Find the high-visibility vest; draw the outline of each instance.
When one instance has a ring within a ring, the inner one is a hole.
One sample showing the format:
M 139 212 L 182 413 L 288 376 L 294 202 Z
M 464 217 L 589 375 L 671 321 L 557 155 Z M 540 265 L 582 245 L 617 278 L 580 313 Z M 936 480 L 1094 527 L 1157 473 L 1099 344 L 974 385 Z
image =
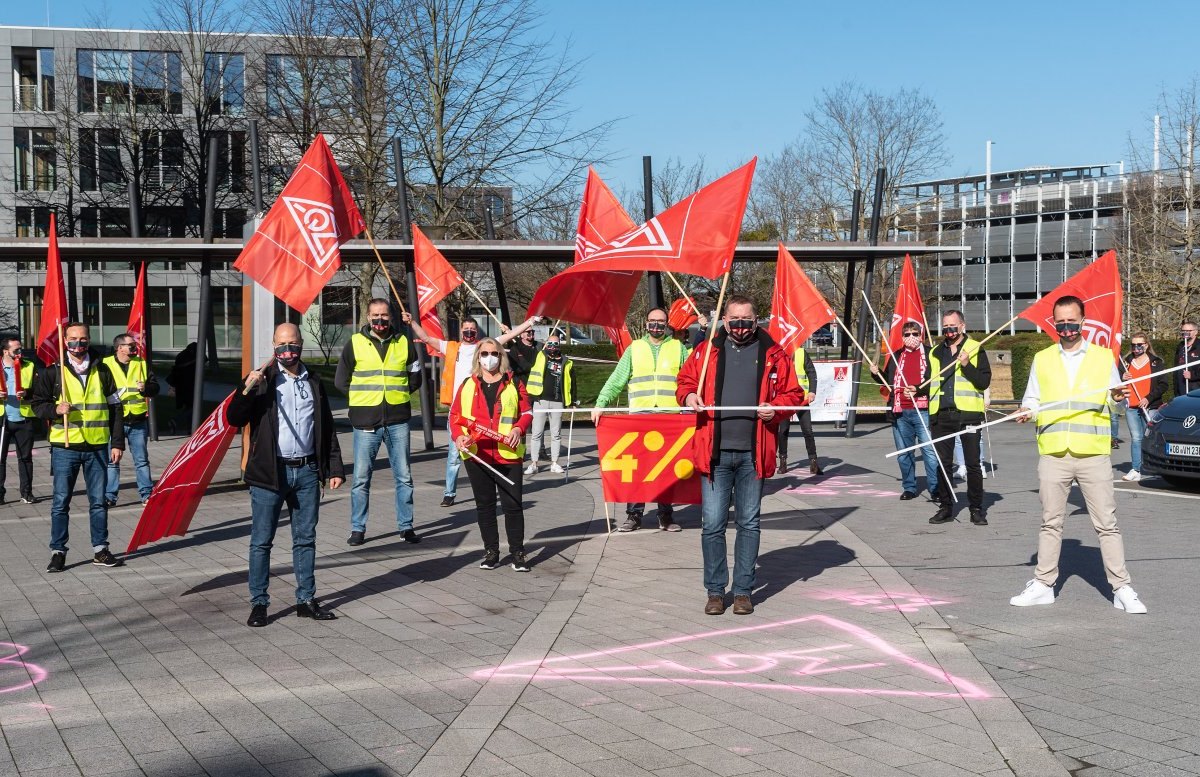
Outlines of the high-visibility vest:
M 112 374 L 120 395 L 123 409 L 123 416 L 128 417 L 132 415 L 145 414 L 149 409 L 147 398 L 136 388 L 136 383 L 147 381 L 147 369 L 144 360 L 139 357 L 132 357 L 125 371 L 114 356 L 107 356 L 102 361 L 107 365 Z
M 99 364 L 93 364 L 87 373 L 85 385 L 81 386 L 79 380 L 68 375 L 63 383 L 63 397 L 71 406 L 67 419 L 69 426 L 64 431 L 63 418 L 59 415 L 50 424 L 49 441 L 53 444 L 63 445 L 68 442 L 72 444 L 104 445 L 109 442 L 109 414 L 107 400 L 102 388 L 99 373 Z
M 1070 402 L 1038 411 L 1036 418 L 1038 449 L 1042 455 L 1060 455 L 1068 452 L 1077 456 L 1105 455 L 1111 453 L 1111 430 L 1108 403 L 1108 388 L 1115 357 L 1109 349 L 1093 344 L 1088 345 L 1073 383 L 1069 382 L 1059 354 L 1060 345 L 1055 344 L 1035 354 L 1032 366 L 1040 391 L 1039 403 L 1043 405 L 1070 398 Z M 1083 392 L 1089 392 L 1085 397 L 1078 397 Z
M 33 380 L 34 367 L 32 361 L 22 361 L 20 371 L 20 384 L 25 396 L 19 402 L 19 411 L 21 416 L 25 418 L 30 418 L 35 417 L 31 404 L 30 399 L 31 394 L 30 390 Z M 8 386 L 9 393 L 16 393 L 16 385 Z
M 397 405 L 406 404 L 410 401 L 409 380 L 407 369 L 409 349 L 407 337 L 395 336 L 388 345 L 385 358 L 381 358 L 377 348 L 366 335 L 360 332 L 354 334 L 351 338 L 355 363 L 349 386 L 348 403 L 350 407 L 371 407 L 386 403 Z
M 500 416 L 495 431 L 506 437 L 518 421 L 520 397 L 514 381 L 510 380 L 499 394 Z M 459 395 L 460 415 L 467 420 L 475 420 L 474 411 L 474 404 L 477 388 L 476 378 L 470 377 L 463 382 Z M 525 451 L 525 446 L 523 440 L 515 450 L 502 442 L 496 441 L 497 449 L 501 458 L 512 461 L 522 461 Z M 469 454 L 460 451 L 461 458 L 470 459 Z M 486 419 L 480 422 L 487 424 Z
M 962 412 L 985 413 L 985 405 L 983 392 L 975 388 L 973 384 L 961 374 L 961 367 L 955 359 L 955 365 L 948 375 L 954 375 L 954 402 L 958 410 Z M 931 350 L 930 355 L 930 366 L 932 375 L 928 410 L 931 415 L 937 414 L 939 408 L 943 381 L 942 366 L 938 357 Z M 969 355 L 969 363 L 977 368 L 980 343 L 968 337 L 961 346 Z
M 676 395 L 677 375 L 684 356 L 684 345 L 673 337 L 663 342 L 659 347 L 657 361 L 649 342 L 643 339 L 635 341 L 628 348 L 631 358 L 631 376 L 627 385 L 629 406 L 639 408 L 666 407 L 679 407 Z
M 804 368 L 805 360 L 805 350 L 801 347 L 796 350 L 793 356 L 796 375 L 800 386 L 807 395 L 810 390 L 809 382 L 807 374 Z
M 544 388 L 544 376 L 547 360 L 543 352 L 539 351 L 536 356 L 526 384 L 527 393 L 532 398 L 541 396 Z M 563 358 L 563 403 L 568 406 L 572 404 L 573 364 L 571 360 Z

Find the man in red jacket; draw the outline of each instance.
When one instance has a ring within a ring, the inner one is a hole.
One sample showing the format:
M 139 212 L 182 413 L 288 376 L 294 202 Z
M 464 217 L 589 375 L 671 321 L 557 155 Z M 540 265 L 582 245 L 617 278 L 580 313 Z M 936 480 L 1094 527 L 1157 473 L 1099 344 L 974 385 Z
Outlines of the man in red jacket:
M 763 481 L 775 473 L 778 423 L 790 417 L 794 411 L 774 409 L 801 405 L 805 394 L 798 384 L 791 358 L 758 325 L 751 299 L 736 294 L 726 303 L 723 319 L 725 330 L 714 338 L 711 346 L 697 345 L 677 376 L 677 400 L 697 412 L 694 446 L 696 468 L 705 478 L 702 484 L 702 547 L 704 563 L 704 583 L 708 596 L 704 613 L 717 616 L 725 611 L 725 590 L 729 580 L 725 535 L 731 501 L 734 507 L 737 531 L 734 547 L 733 614 L 749 614 L 754 611 L 750 596 L 754 588 L 760 534 L 759 519 Z M 704 411 L 705 406 L 757 408 L 744 410 Z

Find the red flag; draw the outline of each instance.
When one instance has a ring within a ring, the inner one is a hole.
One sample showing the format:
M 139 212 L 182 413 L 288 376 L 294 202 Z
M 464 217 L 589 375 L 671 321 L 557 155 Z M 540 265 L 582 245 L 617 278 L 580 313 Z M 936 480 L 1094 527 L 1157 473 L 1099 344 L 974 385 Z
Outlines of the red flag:
M 819 329 L 837 318 L 836 314 L 819 291 L 784 245 L 780 242 L 777 257 L 777 263 L 771 317 L 767 333 L 789 354 L 793 353 Z
M 146 359 L 145 338 L 146 325 L 145 306 L 145 273 L 146 265 L 144 261 L 140 267 L 138 281 L 136 286 L 126 331 L 135 338 L 137 356 Z
M 546 281 L 535 293 L 528 308 L 528 314 L 611 328 L 624 326 L 629 306 L 642 278 L 641 271 L 622 270 L 589 272 L 569 274 L 561 273 Z M 575 263 L 581 262 L 587 253 L 596 251 L 610 240 L 635 228 L 635 224 L 593 168 L 589 168 L 577 229 Z
M 912 322 L 919 325 L 923 333 L 926 329 L 924 307 L 911 259 L 906 255 L 888 334 L 888 349 L 894 353 L 903 348 L 903 328 L 905 323 Z
M 45 285 L 43 295 L 42 310 L 37 339 L 37 355 L 48 366 L 60 359 L 59 327 L 69 322 L 66 294 L 56 233 L 56 223 L 55 214 L 51 211 L 49 225 L 49 241 Z
M 615 238 L 593 251 L 586 252 L 582 260 L 565 272 L 596 270 L 659 270 L 698 275 L 714 279 L 728 271 L 732 263 L 757 158 L 708 185 L 639 226 Z
M 632 342 L 632 337 L 626 325 L 622 324 L 619 328 L 615 327 L 607 327 L 606 331 L 612 343 L 615 345 L 617 358 L 620 358 L 625 350 Z
M 249 276 L 300 313 L 304 313 L 340 265 L 340 245 L 365 230 L 365 223 L 323 136 L 318 134 L 270 210 L 235 262 L 234 267 Z
M 130 553 L 145 544 L 170 536 L 184 536 L 203 496 L 238 430 L 227 422 L 226 410 L 234 394 L 230 394 L 183 445 L 160 476 L 142 513 L 126 552 Z
M 692 442 L 695 432 L 695 418 L 690 415 L 668 414 L 603 414 L 596 428 L 604 499 L 609 502 L 652 502 L 682 504 L 700 504 L 700 477 L 695 471 Z
M 689 298 L 684 297 L 675 300 L 670 307 L 668 317 L 668 326 L 678 332 L 688 328 L 699 320 L 699 312 L 694 306 L 694 302 Z
M 432 309 L 421 317 L 420 322 L 422 327 L 430 338 L 435 338 L 439 340 L 445 340 L 445 334 L 437 314 L 436 309 Z M 432 356 L 437 355 L 443 355 L 432 346 L 427 343 L 424 346 L 428 355 Z
M 432 313 L 436 319 L 436 305 L 463 282 L 463 278 L 416 225 L 413 225 L 414 266 L 417 286 L 419 317 L 423 324 L 427 315 Z
M 1083 325 L 1083 337 L 1089 341 L 1117 352 L 1120 347 L 1123 322 L 1123 294 L 1116 254 L 1110 250 L 1040 299 L 1022 313 L 1020 317 L 1038 326 L 1056 342 L 1060 339 L 1054 327 L 1053 314 L 1054 303 L 1060 296 L 1073 295 L 1085 302 L 1085 321 Z

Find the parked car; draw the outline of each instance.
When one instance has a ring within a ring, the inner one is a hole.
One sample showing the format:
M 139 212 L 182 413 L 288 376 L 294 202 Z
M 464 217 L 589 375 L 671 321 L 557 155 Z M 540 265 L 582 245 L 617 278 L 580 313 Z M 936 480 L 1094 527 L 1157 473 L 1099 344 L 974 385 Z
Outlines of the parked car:
M 1173 485 L 1200 485 L 1200 390 L 1195 390 L 1186 395 L 1178 397 L 1159 409 L 1155 420 L 1143 444 L 1143 474 L 1157 474 Z

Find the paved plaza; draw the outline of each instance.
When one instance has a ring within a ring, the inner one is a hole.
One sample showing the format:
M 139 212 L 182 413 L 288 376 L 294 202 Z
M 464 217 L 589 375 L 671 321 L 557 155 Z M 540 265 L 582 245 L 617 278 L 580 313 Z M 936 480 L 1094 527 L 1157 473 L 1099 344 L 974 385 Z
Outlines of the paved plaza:
M 1032 429 L 1005 424 L 992 430 L 996 477 L 986 481 L 989 527 L 969 523 L 927 524 L 935 508 L 923 499 L 901 503 L 889 428 L 866 422 L 853 441 L 822 425 L 817 438 L 827 475 L 795 471 L 767 483 L 755 614 L 704 616 L 697 507 L 677 513 L 685 531 L 607 534 L 592 429 L 576 427 L 570 481 L 544 471 L 526 482 L 527 545 L 533 572 L 477 569 L 482 550 L 465 476 L 453 508 L 440 508 L 444 447 L 426 453 L 414 434 L 418 546 L 405 543 L 395 530 L 390 472 L 377 461 L 367 545 L 349 548 L 349 488 L 326 492 L 318 532 L 317 595 L 339 620 L 321 623 L 294 617 L 289 532 L 281 526 L 273 557 L 272 624 L 260 630 L 246 627 L 249 496 L 236 482 L 240 449 L 235 442 L 186 538 L 165 539 L 130 556 L 122 569 L 90 565 L 85 499 L 75 496 L 66 573 L 47 576 L 50 494 L 47 450 L 41 442 L 34 457 L 37 504 L 0 506 L 0 775 L 353 775 L 618 777 L 1064 775 L 1087 777 L 1200 774 L 1200 641 L 1196 603 L 1200 534 L 1197 495 L 1171 493 L 1157 480 L 1119 487 L 1118 504 L 1133 583 L 1151 612 L 1133 617 L 1113 608 L 1093 532 L 1076 491 L 1065 536 L 1060 598 L 1052 607 L 1013 608 L 1007 602 L 1030 579 L 1039 517 Z M 123 550 L 140 515 L 128 462 L 121 505 L 109 512 L 113 549 Z M 182 441 L 168 437 L 150 448 L 156 474 Z M 1128 467 L 1127 449 L 1115 453 L 1116 477 Z M 804 448 L 797 433 L 791 443 L 794 460 Z

